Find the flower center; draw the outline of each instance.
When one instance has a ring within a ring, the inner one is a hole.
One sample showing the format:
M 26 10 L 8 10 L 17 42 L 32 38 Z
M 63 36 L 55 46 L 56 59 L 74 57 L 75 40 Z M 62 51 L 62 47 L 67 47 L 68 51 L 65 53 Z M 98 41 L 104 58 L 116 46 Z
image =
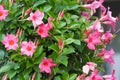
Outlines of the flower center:
M 48 66 L 48 62 L 44 62 L 43 64 L 44 66 Z
M 4 15 L 3 14 L 2 10 L 1 12 L 0 10 L 0 16 Z
M 36 18 L 37 18 L 34 14 L 32 18 L 34 19 L 32 20 L 36 20 Z
M 9 44 L 12 45 L 14 44 L 14 41 L 13 40 L 9 40 Z
M 32 47 L 31 46 L 27 46 L 27 50 L 30 51 L 32 50 Z
M 94 40 L 91 38 L 90 37 L 89 42 L 92 42 Z
M 44 32 L 43 29 L 39 29 L 39 33 L 42 34 Z

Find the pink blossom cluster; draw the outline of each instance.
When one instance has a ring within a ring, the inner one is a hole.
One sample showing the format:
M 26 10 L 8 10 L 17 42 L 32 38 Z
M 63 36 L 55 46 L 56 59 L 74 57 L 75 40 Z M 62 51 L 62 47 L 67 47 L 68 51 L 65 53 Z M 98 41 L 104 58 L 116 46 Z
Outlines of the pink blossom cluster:
M 87 64 L 83 66 L 83 74 L 79 75 L 76 79 L 77 80 L 105 80 L 103 79 L 108 80 L 116 80 L 116 77 L 114 76 L 115 72 L 115 70 L 112 71 L 112 74 L 108 75 L 101 76 L 99 75 L 98 74 L 99 71 L 96 69 L 97 65 L 96 63 L 92 62 L 87 62 Z M 88 74 L 88 73 L 90 73 L 89 77 Z M 91 73 L 90 71 L 91 69 Z
M 35 52 L 36 49 L 38 44 L 38 41 L 33 42 L 31 41 L 26 42 L 28 41 L 19 41 L 18 37 L 21 36 L 22 32 L 23 31 L 19 28 L 16 34 L 16 35 L 11 34 L 7 34 L 3 40 L 2 39 L 2 43 L 6 46 L 4 47 L 8 50 L 17 50 L 20 46 L 21 50 L 20 48 L 21 52 L 21 55 L 26 55 L 30 57 L 32 57 L 34 52 Z M 38 25 L 37 33 L 42 37 L 40 38 L 44 38 L 48 36 L 49 36 L 48 31 L 53 28 L 51 21 L 54 21 L 54 18 L 50 18 L 49 16 L 48 21 L 48 23 L 44 24 L 42 20 L 44 16 L 44 13 L 39 11 L 40 10 L 37 10 L 33 13 L 30 13 L 30 11 L 31 12 L 32 9 L 30 8 L 25 12 L 25 16 L 26 15 L 30 14 L 30 16 L 27 20 L 32 21 L 32 22 L 34 26 L 34 30 Z M 57 64 L 53 62 L 52 58 L 44 58 L 39 65 L 40 71 L 41 72 L 45 71 L 47 73 L 51 73 L 51 67 L 55 67 L 56 65 Z M 0 6 L 0 20 L 5 20 L 5 19 L 8 14 L 8 10 L 4 10 L 4 7 L 2 6 Z M 63 10 L 61 14 L 61 11 L 58 16 L 58 17 L 62 18 L 64 14 L 64 12 Z
M 30 22 L 31 20 L 34 26 L 34 30 L 38 25 L 37 33 L 42 37 L 40 38 L 44 38 L 50 35 L 48 34 L 50 29 L 54 28 L 53 27 L 51 21 L 55 20 L 53 19 L 55 18 L 50 18 L 49 16 L 48 21 L 49 22 L 45 24 L 45 22 L 44 24 L 42 20 L 44 16 L 44 13 L 39 11 L 40 10 L 36 10 L 34 13 L 30 13 L 30 11 L 31 11 L 31 8 L 29 8 L 26 12 L 27 15 L 29 12 L 30 14 L 30 17 L 28 17 L 28 19 Z
M 91 15 L 92 15 L 97 11 L 95 10 L 99 8 L 101 10 L 101 14 L 100 18 L 96 19 L 90 27 L 86 30 L 85 29 L 85 33 L 87 37 L 85 40 L 85 42 L 86 42 L 89 49 L 92 50 L 97 50 L 99 51 L 97 55 L 96 56 L 100 57 L 106 62 L 110 62 L 108 63 L 114 64 L 115 62 L 113 58 L 112 58 L 114 54 L 114 50 L 112 49 L 108 50 L 104 49 L 107 47 L 103 45 L 105 45 L 109 43 L 110 43 L 113 38 L 113 34 L 111 33 L 111 29 L 107 31 L 104 31 L 104 29 L 102 25 L 102 24 L 111 25 L 114 32 L 115 30 L 115 24 L 118 19 L 117 17 L 112 17 L 112 11 L 111 13 L 109 6 L 107 10 L 102 4 L 105 1 L 103 0 L 91 0 L 89 4 L 85 4 L 84 7 L 89 8 L 91 11 L 91 13 L 87 12 L 82 12 L 82 16 L 84 16 L 88 19 L 86 20 L 90 20 Z M 105 80 L 103 79 L 108 80 L 116 80 L 115 75 L 114 77 L 115 71 L 114 69 L 111 75 L 107 75 L 103 76 L 98 75 L 97 64 L 93 62 L 87 62 L 83 67 L 82 69 L 83 73 L 84 74 L 79 75 L 76 79 L 77 80 Z M 102 48 L 98 48 L 98 46 L 103 46 Z M 87 0 L 88 3 L 89 0 Z

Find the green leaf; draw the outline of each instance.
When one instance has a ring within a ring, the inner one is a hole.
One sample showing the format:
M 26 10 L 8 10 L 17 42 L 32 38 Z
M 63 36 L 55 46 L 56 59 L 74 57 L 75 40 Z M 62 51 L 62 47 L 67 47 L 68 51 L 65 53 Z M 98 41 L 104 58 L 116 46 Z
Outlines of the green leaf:
M 78 74 L 71 74 L 69 80 L 75 80 L 77 75 Z
M 64 48 L 62 54 L 63 55 L 70 54 L 75 52 L 74 49 L 75 48 L 70 47 L 68 48 Z
M 59 61 L 61 63 L 67 67 L 68 61 L 68 57 L 66 56 L 60 56 Z
M 3 50 L 0 50 L 0 59 L 4 59 L 3 58 L 5 54 Z
M 46 5 L 43 7 L 43 11 L 46 12 L 50 11 L 52 7 L 51 5 Z
M 80 40 L 75 39 L 73 43 L 77 45 L 81 45 L 81 44 Z
M 46 0 L 41 0 L 37 1 L 33 6 L 33 9 L 42 4 L 46 2 Z
M 10 79 L 14 77 L 16 75 L 17 71 L 13 70 L 11 70 L 7 73 L 8 75 L 8 76 Z
M 39 64 L 43 58 L 44 58 L 46 54 L 44 53 L 43 53 L 35 59 L 34 64 Z
M 59 77 L 61 76 L 57 76 L 53 79 L 56 80 L 63 80 Z
M 59 50 L 58 45 L 54 44 L 52 44 L 49 48 L 58 53 Z
M 65 40 L 65 44 L 70 44 L 74 42 L 74 39 L 70 38 L 67 38 L 69 39 Z
M 61 28 L 65 26 L 66 24 L 66 22 L 60 21 L 58 25 L 58 28 Z
M 8 63 L 0 68 L 0 73 L 9 71 L 9 70 L 14 68 L 14 63 L 12 62 L 8 62 Z
M 40 79 L 42 76 L 43 75 L 39 72 L 37 72 L 36 75 L 35 80 L 42 80 Z
M 5 38 L 5 34 L 0 34 L 0 41 L 4 39 Z
M 41 55 L 41 54 L 43 51 L 43 46 L 38 46 L 35 53 L 34 53 L 33 57 L 37 57 L 37 56 Z

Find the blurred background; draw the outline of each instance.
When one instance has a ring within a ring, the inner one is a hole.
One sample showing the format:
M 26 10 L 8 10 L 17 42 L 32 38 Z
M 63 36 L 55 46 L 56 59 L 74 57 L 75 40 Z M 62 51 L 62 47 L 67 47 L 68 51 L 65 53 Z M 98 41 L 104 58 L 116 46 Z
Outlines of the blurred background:
M 116 36 L 118 37 L 115 37 L 112 41 L 112 43 L 107 45 L 107 49 L 110 50 L 108 49 L 113 48 L 115 51 L 115 55 L 113 57 L 115 61 L 115 65 L 112 65 L 108 63 L 104 63 L 104 65 L 103 65 L 105 69 L 105 72 L 101 74 L 104 74 L 102 75 L 107 74 L 111 74 L 112 70 L 115 69 L 116 71 L 115 75 L 117 79 L 118 80 L 120 80 L 120 31 L 116 33 L 118 34 Z M 117 15 L 119 19 L 117 23 L 116 24 L 116 31 L 120 30 L 120 0 L 105 0 L 104 6 L 107 8 L 108 7 L 110 7 L 110 9 L 113 13 L 112 14 L 112 16 L 116 17 Z

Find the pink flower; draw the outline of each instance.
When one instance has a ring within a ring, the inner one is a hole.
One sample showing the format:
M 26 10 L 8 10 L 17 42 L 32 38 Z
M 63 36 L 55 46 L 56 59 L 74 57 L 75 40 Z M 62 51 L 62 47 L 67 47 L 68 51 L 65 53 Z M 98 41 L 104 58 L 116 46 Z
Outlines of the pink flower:
M 62 12 L 59 12 L 58 17 L 60 20 L 64 15 L 64 10 L 60 11 Z
M 84 80 L 104 80 L 101 78 L 103 77 L 96 74 L 98 74 L 98 70 L 93 71 L 95 72 L 91 72 L 93 73 Z
M 102 39 L 104 44 L 106 44 L 110 41 L 112 40 L 113 36 L 110 32 L 111 31 L 107 31 L 106 33 L 102 35 L 101 39 Z
M 40 10 L 36 10 L 34 13 L 30 13 L 30 18 L 29 16 L 28 20 L 32 21 L 32 22 L 34 26 L 34 28 L 37 28 L 35 27 L 39 25 L 44 22 L 42 20 L 44 16 L 44 13 L 39 11 Z
M 89 12 L 82 12 L 82 16 L 84 16 L 88 19 L 86 20 L 89 20 L 91 16 L 90 16 Z
M 42 38 L 44 38 L 50 35 L 48 33 L 49 28 L 48 24 L 44 24 L 44 23 L 40 25 L 39 26 L 37 32 L 41 37 Z
M 109 11 L 109 7 L 108 10 L 106 14 L 107 15 L 105 15 L 100 18 L 100 21 L 102 21 L 102 23 L 111 25 L 113 28 L 114 31 L 115 29 L 115 24 L 117 20 L 118 22 L 118 18 L 116 17 L 117 18 L 113 17 L 112 18 L 112 13 L 113 12 Z
M 51 67 L 55 67 L 56 65 L 57 64 L 52 61 L 52 58 L 47 58 L 49 59 L 46 58 L 45 57 L 39 65 L 40 70 L 41 72 L 45 71 L 47 73 L 51 73 Z
M 94 14 L 96 12 L 96 8 L 97 9 L 101 6 L 104 1 L 105 0 L 101 0 L 97 1 L 96 0 L 90 4 L 85 4 L 84 7 L 91 9 L 93 12 Z
M 107 10 L 106 9 L 102 4 L 100 7 L 101 13 L 101 17 L 103 17 L 106 13 Z
M 84 80 L 84 79 L 86 75 L 87 74 L 82 73 L 84 74 L 79 75 L 76 79 L 77 80 Z
M 21 49 L 21 54 L 24 55 L 24 54 L 28 56 L 32 57 L 33 53 L 34 53 L 36 48 L 35 44 L 31 41 L 27 42 L 25 41 L 21 43 L 22 48 Z
M 100 42 L 101 44 L 100 35 L 102 34 L 97 31 L 95 31 L 95 32 L 90 34 L 86 40 L 85 38 L 85 42 L 87 42 L 87 45 L 89 49 L 94 50 L 95 50 L 95 45 L 99 44 Z
M 8 10 L 4 10 L 4 8 L 1 4 L 0 7 L 0 20 L 5 20 L 5 19 L 8 14 Z
M 16 50 L 18 46 L 17 41 L 18 43 L 18 38 L 15 36 L 11 34 L 7 34 L 3 41 L 1 42 L 6 46 L 4 47 L 8 49 L 6 50 L 10 50 L 11 49 Z
M 104 50 L 106 49 L 103 49 L 100 51 L 101 52 L 96 55 L 102 57 L 103 57 L 104 61 L 109 62 L 112 64 L 114 64 L 115 63 L 112 57 L 114 54 L 114 50 L 112 49 L 109 50 L 111 51 Z
M 53 28 L 53 26 L 51 22 L 52 21 L 56 20 L 55 19 L 50 17 L 49 16 L 47 25 L 49 30 Z
M 64 43 L 62 39 L 60 38 L 58 41 L 58 46 L 60 49 L 64 47 Z
M 31 12 L 32 8 L 28 8 L 25 13 L 25 15 L 27 15 Z
M 102 26 L 101 25 L 100 21 L 97 19 L 96 20 L 93 24 L 93 25 L 89 27 L 89 30 L 95 30 L 99 32 L 103 32 L 104 31 Z
M 84 73 L 89 74 L 87 73 L 91 70 L 94 71 L 95 69 L 96 66 L 97 68 L 97 64 L 93 62 L 87 62 L 86 65 L 84 65 L 82 69 Z
M 104 80 L 116 80 L 116 77 L 114 76 L 115 72 L 115 70 L 113 70 L 111 75 L 106 75 L 102 77 L 106 79 Z

